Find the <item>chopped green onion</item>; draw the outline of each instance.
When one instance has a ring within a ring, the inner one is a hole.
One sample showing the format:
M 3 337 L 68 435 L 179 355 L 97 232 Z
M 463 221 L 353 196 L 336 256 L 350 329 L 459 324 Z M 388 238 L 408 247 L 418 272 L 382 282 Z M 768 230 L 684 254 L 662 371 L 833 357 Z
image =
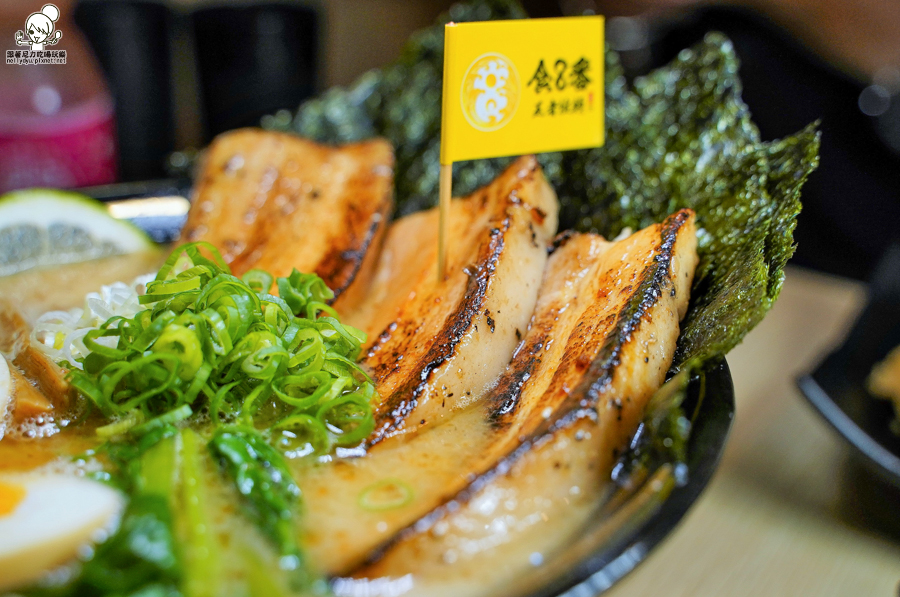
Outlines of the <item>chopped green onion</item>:
M 317 412 L 316 416 L 334 436 L 334 442 L 338 445 L 345 446 L 358 444 L 374 430 L 374 420 L 370 402 L 361 393 L 350 393 L 329 401 L 322 405 Z
M 410 503 L 413 498 L 413 490 L 405 483 L 396 479 L 384 479 L 363 490 L 359 496 L 358 503 L 361 508 L 370 511 L 384 511 L 399 508 Z
M 242 279 L 252 290 L 258 294 L 268 293 L 270 290 L 274 282 L 274 278 L 270 273 L 257 269 L 251 269 L 243 275 Z
M 278 422 L 274 428 L 281 433 L 276 435 L 276 446 L 282 449 L 288 457 L 294 458 L 312 454 L 328 452 L 332 443 L 325 425 L 318 418 L 305 414 L 294 414 Z
M 139 411 L 135 411 L 124 418 L 103 426 L 96 428 L 96 434 L 101 437 L 108 438 L 124 434 L 143 421 L 143 414 Z
M 143 435 L 160 428 L 177 423 L 190 417 L 194 413 L 189 405 L 185 404 L 166 413 L 135 427 L 132 432 L 137 435 Z
M 91 351 L 79 362 L 84 369 L 70 371 L 71 385 L 107 418 L 123 418 L 97 432 L 112 435 L 130 432 L 138 435 L 185 420 L 207 405 L 213 425 L 236 421 L 251 427 L 261 408 L 278 422 L 280 437 L 273 438 L 276 443 L 285 440 L 284 433 L 295 434 L 290 451 L 298 454 L 297 442 L 306 442 L 319 455 L 335 445 L 348 446 L 362 442 L 375 425 L 371 407 L 375 390 L 368 375 L 356 363 L 365 334 L 340 322 L 327 302 L 335 295 L 318 276 L 294 271 L 287 277 L 277 279 L 262 270 L 251 270 L 241 278 L 233 276 L 216 249 L 204 242 L 184 245 L 173 252 L 139 301 L 145 307 L 131 318 L 114 317 L 84 336 L 84 345 Z M 275 285 L 280 296 L 268 293 Z
M 178 377 L 184 380 L 192 379 L 204 361 L 201 344 L 196 332 L 189 328 L 174 323 L 167 326 L 152 347 L 152 352 L 174 354 L 180 358 L 180 366 L 177 370 Z

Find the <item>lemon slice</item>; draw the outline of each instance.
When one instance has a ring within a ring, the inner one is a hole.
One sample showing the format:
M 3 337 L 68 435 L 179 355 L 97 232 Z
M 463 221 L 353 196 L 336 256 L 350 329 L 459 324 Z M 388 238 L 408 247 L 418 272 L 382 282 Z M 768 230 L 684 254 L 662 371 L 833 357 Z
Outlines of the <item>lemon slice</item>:
M 113 255 L 129 253 L 152 247 L 154 243 L 145 233 L 130 223 L 113 218 L 102 203 L 76 193 L 47 189 L 33 189 L 13 192 L 0 196 L 0 276 L 9 275 L 35 267 L 71 263 Z

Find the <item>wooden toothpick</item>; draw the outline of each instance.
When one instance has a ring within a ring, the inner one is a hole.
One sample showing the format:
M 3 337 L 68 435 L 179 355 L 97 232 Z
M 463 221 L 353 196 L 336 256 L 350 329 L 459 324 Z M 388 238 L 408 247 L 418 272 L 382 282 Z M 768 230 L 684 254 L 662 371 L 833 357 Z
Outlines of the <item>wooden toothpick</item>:
M 452 163 L 450 164 L 443 164 L 440 166 L 439 187 L 439 219 L 438 242 L 438 283 L 446 277 L 447 255 L 448 249 L 447 244 L 447 227 L 449 222 L 451 202 L 452 186 Z

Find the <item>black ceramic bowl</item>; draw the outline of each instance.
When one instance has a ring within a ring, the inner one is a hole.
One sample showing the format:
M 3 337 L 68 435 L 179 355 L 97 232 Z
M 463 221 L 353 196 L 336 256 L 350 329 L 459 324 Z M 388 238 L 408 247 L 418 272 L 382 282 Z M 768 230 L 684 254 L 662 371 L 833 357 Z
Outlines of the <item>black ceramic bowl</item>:
M 674 529 L 707 486 L 719 462 L 734 414 L 734 394 L 731 373 L 724 361 L 705 375 L 705 381 L 695 376 L 688 388 L 688 394 L 681 408 L 691 423 L 691 431 L 687 444 L 687 456 L 683 469 L 673 468 L 669 463 L 658 462 L 645 471 L 644 481 L 632 487 L 622 487 L 610 499 L 593 520 L 566 548 L 523 577 L 509 595 L 536 597 L 589 597 L 603 593 L 645 560 L 651 551 Z
M 889 351 L 900 344 L 900 245 L 893 245 L 886 253 L 875 270 L 870 282 L 868 302 L 842 345 L 832 353 L 810 374 L 798 379 L 798 385 L 811 404 L 855 449 L 869 467 L 882 478 L 892 484 L 900 491 L 900 437 L 891 431 L 891 422 L 895 416 L 890 402 L 873 396 L 866 390 L 866 380 L 874 365 L 885 358 Z
M 628 477 L 628 482 L 611 486 L 611 493 L 591 523 L 560 552 L 551 556 L 522 576 L 503 593 L 512 597 L 587 597 L 601 594 L 632 570 L 673 530 L 706 487 L 719 461 L 734 414 L 734 395 L 731 374 L 725 361 L 705 374 L 705 380 L 697 377 L 691 380 L 681 410 L 690 423 L 690 434 L 687 441 L 685 463 L 674 465 L 665 459 L 651 459 Z M 88 194 L 104 201 L 133 200 L 136 205 L 153 194 L 187 195 L 190 187 L 183 181 L 161 181 L 81 189 Z M 145 216 L 131 220 L 161 242 L 176 239 L 184 219 L 169 215 L 164 218 Z M 643 443 L 653 440 L 644 433 Z

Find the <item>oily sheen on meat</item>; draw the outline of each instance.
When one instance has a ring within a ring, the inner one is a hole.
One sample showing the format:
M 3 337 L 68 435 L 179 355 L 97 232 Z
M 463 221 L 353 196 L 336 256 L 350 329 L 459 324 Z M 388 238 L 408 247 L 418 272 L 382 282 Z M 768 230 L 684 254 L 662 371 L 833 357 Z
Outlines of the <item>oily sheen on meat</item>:
M 495 450 L 485 450 L 475 469 L 487 469 L 445 505 L 399 534 L 374 562 L 356 571 L 356 579 L 382 579 L 414 574 L 417 595 L 488 595 L 513 583 L 517 572 L 530 566 L 531 553 L 550 555 L 572 537 L 600 507 L 612 464 L 640 422 L 647 402 L 662 383 L 673 358 L 681 318 L 685 315 L 697 256 L 693 213 L 682 209 L 661 224 L 648 227 L 610 246 L 589 235 L 574 235 L 551 258 L 534 323 L 510 368 L 486 404 L 486 416 L 499 431 Z M 570 263 L 569 278 L 579 289 L 563 308 L 577 313 L 557 319 L 552 296 L 569 290 L 552 282 Z
M 460 488 L 460 449 L 481 445 L 478 428 L 465 423 L 508 364 L 532 317 L 547 258 L 547 249 L 556 225 L 557 200 L 533 157 L 520 158 L 497 181 L 466 198 L 454 200 L 451 214 L 448 271 L 444 279 L 436 280 L 435 210 L 401 218 L 390 227 L 370 294 L 371 301 L 344 316 L 351 324 L 370 329 L 384 325 L 385 332 L 377 336 L 362 362 L 371 368 L 382 402 L 376 406 L 377 424 L 366 457 L 310 467 L 297 477 L 309 510 L 329 513 L 310 518 L 304 531 L 311 558 L 329 572 L 344 571 L 360 564 L 370 551 L 393 533 L 428 512 Z M 398 481 L 410 494 L 410 503 L 384 511 L 369 511 L 359 505 L 360 496 L 387 479 Z M 386 312 L 395 315 L 388 323 L 371 323 L 375 319 L 387 320 Z
M 239 276 L 251 269 L 264 269 L 277 277 L 289 275 L 293 269 L 318 274 L 339 297 L 356 278 L 364 279 L 371 273 L 393 204 L 393 150 L 388 142 L 378 139 L 337 147 L 322 145 L 291 135 L 253 129 L 242 129 L 218 136 L 209 149 L 195 189 L 190 212 L 181 236 L 181 242 L 206 240 L 218 248 L 234 273 Z
M 476 401 L 492 385 L 507 363 L 532 315 L 547 255 L 547 245 L 557 229 L 558 200 L 533 156 L 519 158 L 491 183 L 468 197 L 452 201 L 448 231 L 447 274 L 437 280 L 436 209 L 411 215 L 394 223 L 388 233 L 370 290 L 365 293 L 365 302 L 355 307 L 344 305 L 343 320 L 368 332 L 370 344 L 361 363 L 370 369 L 381 399 L 376 406 L 376 428 L 370 444 L 391 437 L 410 434 L 443 421 L 448 415 Z

